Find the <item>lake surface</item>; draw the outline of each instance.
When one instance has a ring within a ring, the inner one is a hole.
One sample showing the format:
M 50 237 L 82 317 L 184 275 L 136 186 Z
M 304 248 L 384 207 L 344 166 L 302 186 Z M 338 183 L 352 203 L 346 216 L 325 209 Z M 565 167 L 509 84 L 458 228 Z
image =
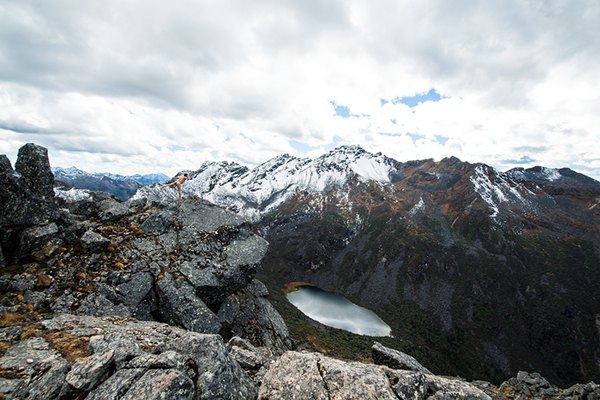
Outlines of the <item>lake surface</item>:
M 361 335 L 372 336 L 390 336 L 391 332 L 391 328 L 373 312 L 355 304 L 343 297 L 323 290 L 313 286 L 300 286 L 294 291 L 287 294 L 288 300 L 297 308 L 307 316 L 325 325 L 344 330 Z

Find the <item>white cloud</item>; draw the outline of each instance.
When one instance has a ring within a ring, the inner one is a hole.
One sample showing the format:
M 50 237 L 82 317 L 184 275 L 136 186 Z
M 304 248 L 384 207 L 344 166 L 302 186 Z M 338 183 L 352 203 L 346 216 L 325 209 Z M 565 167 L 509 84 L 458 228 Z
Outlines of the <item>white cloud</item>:
M 307 157 L 329 149 L 333 143 L 361 144 L 366 148 L 403 160 L 454 155 L 468 161 L 482 161 L 504 169 L 519 165 L 505 160 L 534 160 L 528 166 L 570 167 L 600 180 L 599 116 L 600 102 L 600 39 L 596 29 L 600 8 L 595 1 L 489 1 L 484 3 L 431 1 L 284 1 L 264 0 L 248 3 L 232 2 L 181 1 L 170 5 L 157 1 L 104 2 L 63 0 L 35 4 L 6 0 L 0 6 L 0 151 L 12 158 L 22 144 L 31 140 L 49 148 L 54 165 L 75 165 L 91 171 L 136 172 L 162 171 L 171 174 L 183 169 L 196 169 L 203 161 L 225 159 L 254 164 L 284 152 Z M 413 107 L 381 101 L 423 93 L 433 88 L 445 98 Z M 332 102 L 348 107 L 354 116 L 345 119 L 335 114 Z M 299 147 L 311 149 L 304 155 Z

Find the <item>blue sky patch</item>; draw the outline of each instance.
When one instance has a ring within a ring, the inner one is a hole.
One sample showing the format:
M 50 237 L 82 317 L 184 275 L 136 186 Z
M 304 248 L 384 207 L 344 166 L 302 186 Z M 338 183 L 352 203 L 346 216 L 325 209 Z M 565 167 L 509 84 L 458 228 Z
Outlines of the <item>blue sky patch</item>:
M 355 114 L 351 113 L 349 107 L 344 105 L 339 104 L 334 101 L 330 101 L 330 102 L 334 108 L 335 114 L 335 115 L 340 116 L 343 118 L 358 118 L 369 117 L 369 115 L 367 114 Z
M 435 135 L 434 137 L 436 141 L 437 142 L 442 145 L 445 145 L 449 138 L 445 136 L 439 135 Z
M 528 164 L 536 162 L 536 160 L 531 158 L 529 155 L 524 155 L 526 156 L 522 156 L 519 160 L 511 159 L 501 160 L 501 163 L 506 164 Z
M 436 90 L 432 88 L 427 92 L 420 93 L 413 96 L 401 97 L 397 97 L 391 100 L 381 99 L 380 100 L 381 107 L 389 102 L 393 104 L 402 104 L 406 105 L 411 108 L 413 108 L 423 103 L 430 101 L 436 102 L 441 100 L 443 98 Z
M 426 139 L 426 136 L 416 133 L 407 133 L 408 136 L 412 139 L 413 143 L 414 143 L 418 142 L 416 141 L 422 139 Z

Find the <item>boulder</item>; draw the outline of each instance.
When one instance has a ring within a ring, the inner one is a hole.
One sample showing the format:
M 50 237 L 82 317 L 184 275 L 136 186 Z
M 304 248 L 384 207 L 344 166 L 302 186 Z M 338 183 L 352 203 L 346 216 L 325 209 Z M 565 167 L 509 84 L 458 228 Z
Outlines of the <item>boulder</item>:
M 377 342 L 375 342 L 371 349 L 373 361 L 377 364 L 387 366 L 393 369 L 398 369 L 414 371 L 424 374 L 432 374 L 428 369 L 423 366 L 413 357 L 400 351 L 388 348 Z
M 97 251 L 106 247 L 110 242 L 110 240 L 99 234 L 89 229 L 82 235 L 80 240 L 83 246 L 88 249 L 93 251 Z
M 33 255 L 44 246 L 48 244 L 51 240 L 55 238 L 59 231 L 57 224 L 53 222 L 49 224 L 27 228 L 22 231 L 19 236 L 19 243 L 17 257 L 17 261 Z M 57 241 L 57 245 L 61 244 Z

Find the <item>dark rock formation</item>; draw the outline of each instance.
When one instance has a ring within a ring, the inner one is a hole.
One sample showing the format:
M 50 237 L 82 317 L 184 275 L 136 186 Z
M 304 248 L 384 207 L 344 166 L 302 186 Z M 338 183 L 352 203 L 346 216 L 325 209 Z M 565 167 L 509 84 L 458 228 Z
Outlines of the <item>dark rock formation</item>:
M 14 171 L 9 160 L 5 155 L 0 155 L 0 207 L 0 228 L 10 226 L 32 226 L 47 223 L 57 218 L 57 210 L 53 190 L 53 178 L 48 159 L 47 149 L 37 145 L 30 143 L 23 146 L 19 151 Z

